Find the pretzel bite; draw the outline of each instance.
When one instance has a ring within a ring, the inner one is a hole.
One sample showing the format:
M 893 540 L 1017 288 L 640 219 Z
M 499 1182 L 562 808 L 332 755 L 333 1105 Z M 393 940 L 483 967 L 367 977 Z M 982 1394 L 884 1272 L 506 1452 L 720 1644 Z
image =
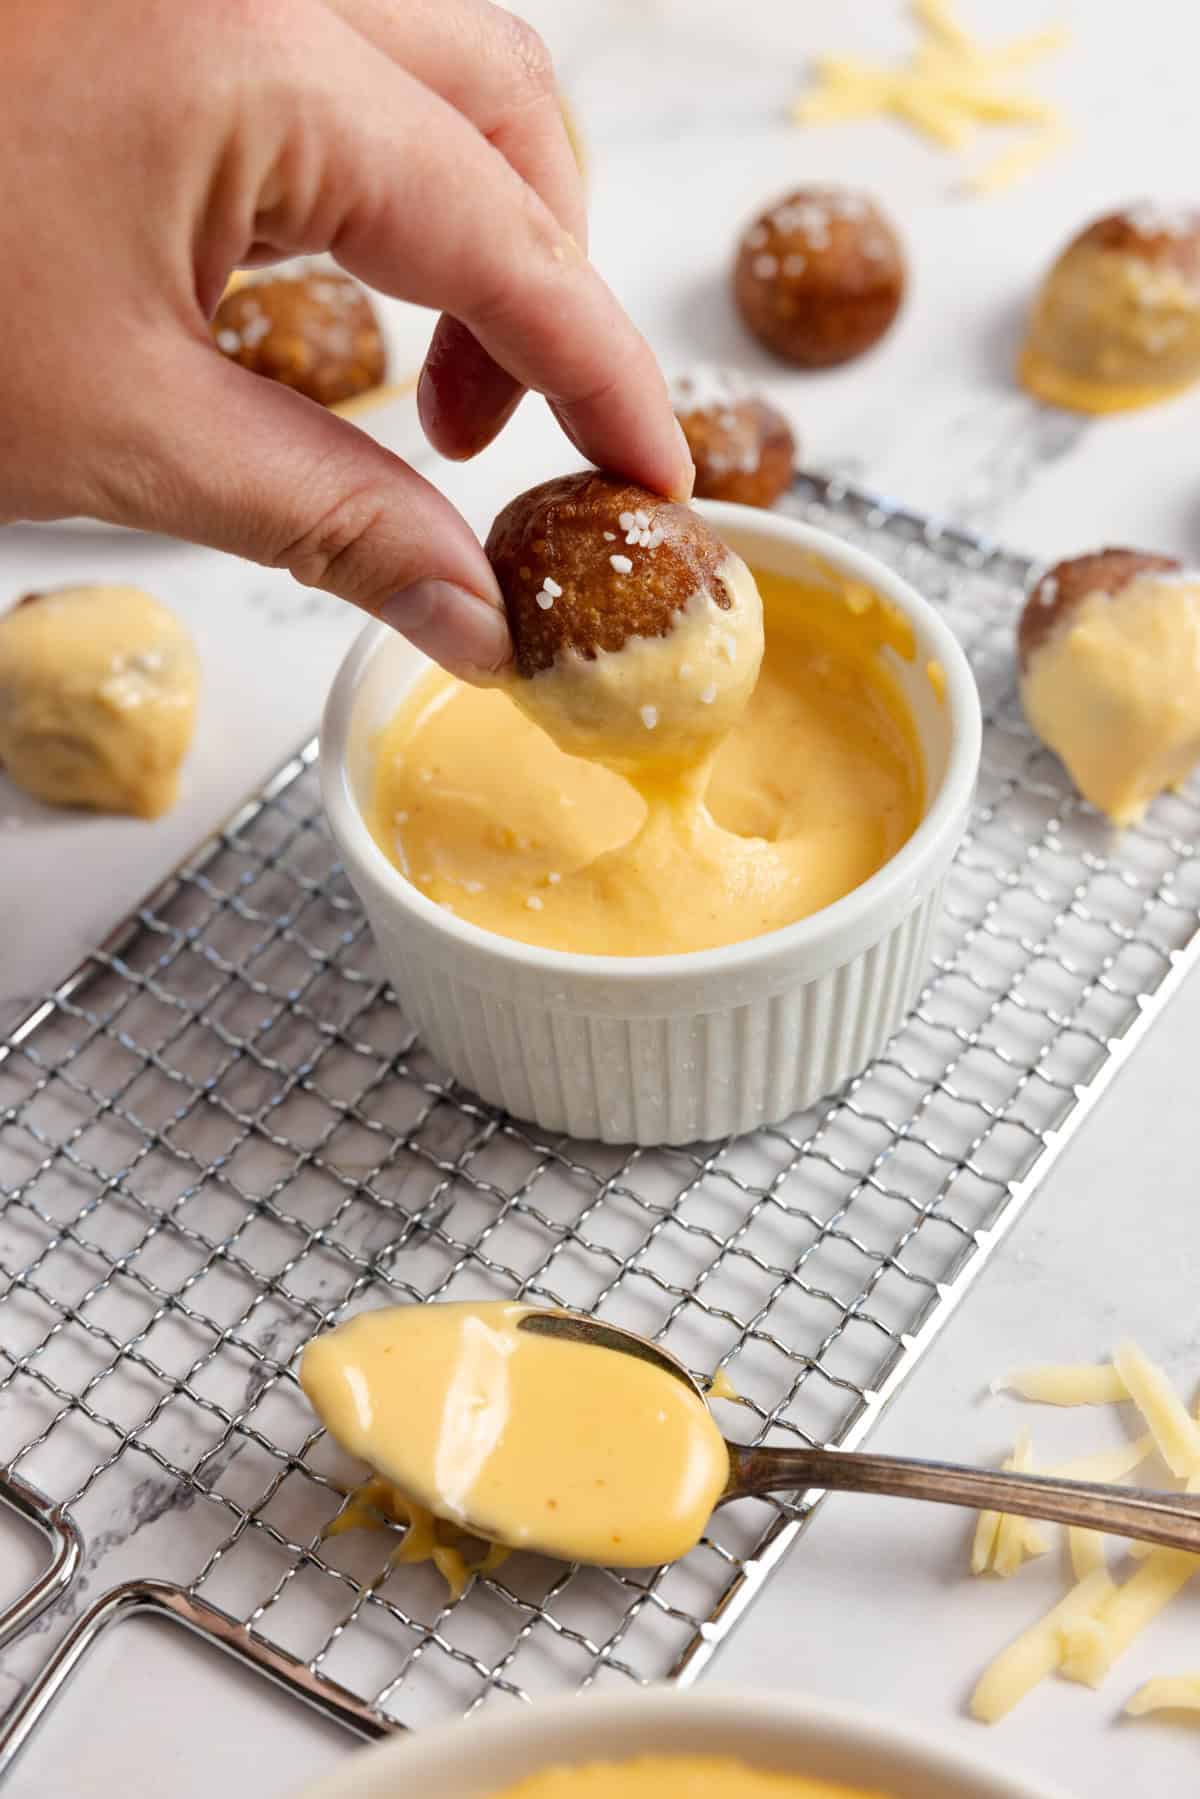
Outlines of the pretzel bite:
M 672 387 L 674 407 L 694 459 L 696 496 L 768 508 L 789 485 L 794 470 L 795 442 L 787 418 L 763 398 L 743 390 L 738 382 L 724 372 L 703 370 L 678 376 Z
M 1181 784 L 1200 757 L 1200 571 L 1186 570 L 1172 558 L 1124 549 L 1108 549 L 1060 562 L 1036 583 L 1028 596 L 1017 633 L 1021 698 L 1031 727 L 1062 759 L 1082 795 L 1120 825 L 1136 821 L 1159 791 Z
M 1018 370 L 1021 383 L 1039 400 L 1091 414 L 1136 408 L 1167 399 L 1200 379 L 1200 209 L 1172 210 L 1144 203 L 1096 219 L 1068 244 L 1046 275 L 1035 303 Z
M 890 327 L 902 303 L 906 281 L 904 258 L 897 233 L 872 199 L 852 190 L 821 186 L 797 189 L 772 205 L 751 224 L 739 242 L 733 275 L 735 302 L 748 328 L 774 355 L 804 368 L 821 368 L 851 361 L 872 347 Z
M 219 350 L 246 369 L 279 382 L 324 405 L 336 405 L 379 386 L 386 376 L 386 354 L 380 327 L 366 292 L 359 283 L 337 270 L 320 268 L 297 272 L 277 272 L 263 279 L 248 279 L 224 294 L 212 322 L 212 336 Z
M 486 546 L 504 598 L 514 645 L 513 697 L 565 750 L 619 767 L 681 765 L 700 757 L 736 722 L 756 681 L 763 646 L 761 601 L 750 572 L 690 507 L 663 499 L 610 474 L 585 471 L 546 482 L 511 501 L 494 522 Z

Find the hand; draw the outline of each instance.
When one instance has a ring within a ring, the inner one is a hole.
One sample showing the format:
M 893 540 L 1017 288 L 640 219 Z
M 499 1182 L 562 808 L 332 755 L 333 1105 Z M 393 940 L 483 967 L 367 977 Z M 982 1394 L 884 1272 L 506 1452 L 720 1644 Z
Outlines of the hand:
M 527 387 L 545 393 L 570 440 L 588 457 L 664 493 L 687 494 L 692 468 L 652 354 L 585 257 L 583 198 L 543 45 L 526 26 L 486 0 L 204 0 L 8 0 L 0 10 L 0 140 L 9 172 L 0 276 L 0 518 L 85 515 L 179 535 L 280 567 L 383 618 L 464 675 L 498 668 L 511 653 L 498 590 L 479 543 L 450 503 L 407 465 L 346 422 L 285 388 L 234 366 L 211 345 L 208 323 L 233 268 L 324 250 L 374 288 L 442 311 L 420 380 L 419 411 L 432 444 L 451 457 L 469 457 L 494 437 Z

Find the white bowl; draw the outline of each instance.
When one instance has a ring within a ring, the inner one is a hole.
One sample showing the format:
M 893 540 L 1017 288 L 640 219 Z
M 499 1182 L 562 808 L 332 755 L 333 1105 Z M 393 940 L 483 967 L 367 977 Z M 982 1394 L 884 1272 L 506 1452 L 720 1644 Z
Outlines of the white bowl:
M 873 1712 L 775 1694 L 739 1693 L 705 1686 L 685 1693 L 663 1685 L 614 1697 L 590 1695 L 550 1701 L 476 1722 L 456 1722 L 404 1736 L 351 1755 L 342 1769 L 305 1792 L 301 1799 L 401 1799 L 402 1795 L 438 1794 L 438 1799 L 482 1799 L 549 1766 L 657 1754 L 732 1756 L 749 1763 L 880 1792 L 887 1799 L 1068 1799 L 1062 1790 L 984 1763 L 931 1735 L 897 1726 Z
M 919 732 L 926 767 L 926 813 L 912 837 L 874 876 L 837 902 L 791 926 L 726 947 L 671 956 L 605 957 L 538 948 L 493 934 L 447 912 L 404 879 L 372 838 L 360 810 L 372 780 L 372 741 L 426 665 L 423 657 L 382 624 L 368 626 L 349 651 L 330 692 L 321 729 L 321 780 L 325 809 L 349 877 L 363 904 L 397 995 L 430 1051 L 461 1082 L 518 1117 L 579 1137 L 654 1145 L 717 1138 L 781 1119 L 858 1074 L 887 1043 L 920 992 L 944 877 L 965 829 L 979 758 L 981 727 L 976 685 L 958 643 L 933 607 L 879 561 L 827 534 L 777 514 L 707 502 L 699 508 L 724 540 L 752 565 L 787 576 L 803 575 L 813 556 L 873 588 L 906 616 L 915 631 L 916 658 L 892 663 Z M 924 670 L 934 660 L 945 670 L 945 697 L 939 701 Z

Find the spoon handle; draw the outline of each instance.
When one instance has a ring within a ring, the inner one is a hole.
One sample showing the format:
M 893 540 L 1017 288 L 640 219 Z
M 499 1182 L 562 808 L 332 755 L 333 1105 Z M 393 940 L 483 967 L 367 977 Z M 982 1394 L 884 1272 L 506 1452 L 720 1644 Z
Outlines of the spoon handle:
M 910 1498 L 982 1510 L 988 1509 L 1086 1528 L 1200 1554 L 1200 1498 L 1049 1477 L 974 1469 L 953 1464 L 848 1451 L 729 1445 L 731 1472 L 722 1500 L 777 1491 L 846 1490 Z

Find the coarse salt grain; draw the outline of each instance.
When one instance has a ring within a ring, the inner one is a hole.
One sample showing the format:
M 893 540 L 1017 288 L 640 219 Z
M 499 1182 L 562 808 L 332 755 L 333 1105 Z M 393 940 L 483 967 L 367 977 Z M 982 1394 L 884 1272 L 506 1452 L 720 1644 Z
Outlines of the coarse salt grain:
M 217 333 L 216 338 L 217 347 L 226 354 L 236 354 L 241 347 L 241 338 L 238 332 L 228 329 L 222 329 Z
M 544 902 L 537 894 L 529 894 L 526 899 L 525 904 L 528 910 L 539 911 L 543 909 Z
M 636 522 L 633 512 L 625 511 L 619 517 L 619 525 L 622 531 L 629 531 L 635 528 Z
M 562 879 L 561 873 L 557 871 L 550 871 L 547 875 L 547 879 L 548 883 L 555 885 L 559 884 Z
M 553 598 L 561 597 L 563 589 L 553 578 L 548 575 L 543 580 L 543 591 L 548 592 Z
M 602 534 L 605 541 L 612 542 L 616 540 L 616 534 L 610 531 L 606 530 Z
M 793 278 L 800 276 L 807 267 L 807 259 L 799 253 L 792 253 L 783 258 L 782 271 L 786 277 Z
M 1057 578 L 1051 575 L 1045 577 L 1038 587 L 1038 603 L 1048 607 L 1054 604 L 1057 597 L 1058 589 L 1058 583 Z
M 619 554 L 612 554 L 609 558 L 611 566 L 618 574 L 627 575 L 632 574 L 633 564 L 629 557 Z
M 464 880 L 462 884 L 464 889 L 468 894 L 475 895 L 484 891 L 484 883 L 478 880 Z
M 646 729 L 651 730 L 656 727 L 658 720 L 658 711 L 654 706 L 647 705 L 640 708 L 640 717 Z
M 769 253 L 762 253 L 755 257 L 752 266 L 752 271 L 755 277 L 762 280 L 767 280 L 772 278 L 777 274 L 779 266 L 777 258 Z
M 710 684 L 701 691 L 698 696 L 701 703 L 706 704 L 712 704 L 715 700 L 717 696 L 717 688 L 715 684 Z
M 548 591 L 539 591 L 535 596 L 535 600 L 540 609 L 544 610 L 548 610 L 554 605 L 553 597 Z

